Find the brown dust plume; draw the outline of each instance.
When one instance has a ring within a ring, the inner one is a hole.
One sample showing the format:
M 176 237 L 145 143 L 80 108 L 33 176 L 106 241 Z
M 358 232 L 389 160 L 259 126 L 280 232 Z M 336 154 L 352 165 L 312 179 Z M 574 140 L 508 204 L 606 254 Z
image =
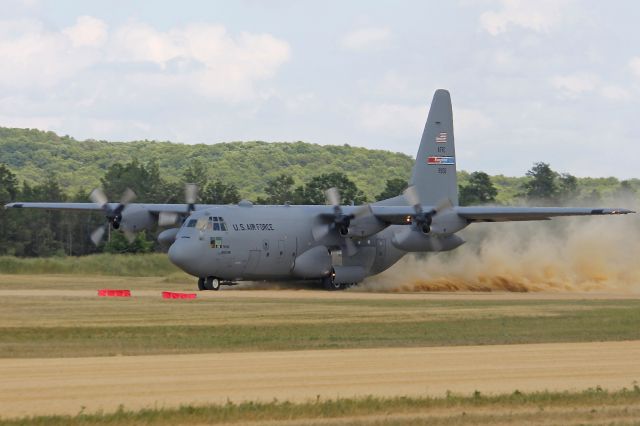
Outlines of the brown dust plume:
M 451 252 L 422 255 L 408 255 L 390 269 L 379 275 L 367 279 L 356 291 L 414 292 L 427 291 L 499 291 L 528 292 L 532 291 L 640 293 L 640 214 L 623 216 L 558 218 L 545 222 L 472 224 L 460 234 L 468 243 Z

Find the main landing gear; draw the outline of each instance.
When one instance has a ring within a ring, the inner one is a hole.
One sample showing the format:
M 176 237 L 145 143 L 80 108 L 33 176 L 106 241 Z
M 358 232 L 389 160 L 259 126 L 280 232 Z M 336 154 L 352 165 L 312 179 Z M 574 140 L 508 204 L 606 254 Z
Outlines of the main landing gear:
M 329 276 L 322 278 L 322 285 L 324 289 L 330 291 L 334 291 L 343 290 L 351 287 L 357 285 L 357 283 L 353 283 L 339 284 L 335 282 L 334 283 L 334 278 L 333 274 L 329 275 Z
M 209 277 L 203 278 L 205 277 L 200 277 L 198 280 L 198 289 L 202 291 L 205 290 L 211 290 L 216 291 L 220 289 L 220 281 L 217 277 Z

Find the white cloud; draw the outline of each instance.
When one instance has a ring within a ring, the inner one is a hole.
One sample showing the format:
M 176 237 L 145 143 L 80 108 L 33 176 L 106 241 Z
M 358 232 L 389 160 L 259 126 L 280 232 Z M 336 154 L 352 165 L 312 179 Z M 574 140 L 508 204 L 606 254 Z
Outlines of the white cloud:
M 72 78 L 76 81 L 90 66 L 120 66 L 120 83 L 133 85 L 129 89 L 137 92 L 146 87 L 156 90 L 187 90 L 203 96 L 228 100 L 243 100 L 258 96 L 254 86 L 259 81 L 270 78 L 290 56 L 290 49 L 287 43 L 268 34 L 241 33 L 236 36 L 229 35 L 223 26 L 207 24 L 193 24 L 161 31 L 143 23 L 129 23 L 116 29 L 110 34 L 104 21 L 88 16 L 80 16 L 74 26 L 57 31 L 46 29 L 41 22 L 34 20 L 6 21 L 0 24 L 0 58 L 6 58 L 0 70 L 0 87 L 11 90 L 30 88 L 51 88 Z
M 576 96 L 587 92 L 591 92 L 595 90 L 599 83 L 598 77 L 592 74 L 586 73 L 577 73 L 575 74 L 556 76 L 551 79 L 552 85 L 557 89 L 561 90 L 565 95 L 572 96 Z
M 223 26 L 203 24 L 193 24 L 163 32 L 158 31 L 146 24 L 133 23 L 119 29 L 116 33 L 111 48 L 111 59 L 116 62 L 151 62 L 159 67 L 155 72 L 148 71 L 134 77 L 138 83 L 164 87 L 188 87 L 206 96 L 219 97 L 228 100 L 241 100 L 254 96 L 253 83 L 272 77 L 280 66 L 290 58 L 290 49 L 287 43 L 268 34 L 242 33 L 235 38 L 229 35 Z
M 34 88 L 49 88 L 70 77 L 94 61 L 86 52 L 81 54 L 75 51 L 69 38 L 60 32 L 47 31 L 40 22 L 35 20 L 0 21 L 0 57 L 3 63 L 0 69 L 0 87 L 10 90 L 14 90 Z
M 65 29 L 61 32 L 69 37 L 74 47 L 82 47 L 84 46 L 93 47 L 102 45 L 107 40 L 107 25 L 102 21 L 90 16 L 82 16 L 77 18 L 76 23 L 74 26 Z
M 379 28 L 371 27 L 369 28 L 364 28 L 352 31 L 347 34 L 342 38 L 341 43 L 342 47 L 351 50 L 366 50 L 375 49 L 386 45 L 391 38 L 391 31 L 387 28 Z
M 572 74 L 554 76 L 551 80 L 552 86 L 561 91 L 562 95 L 566 96 L 570 98 L 575 98 L 581 95 L 589 93 L 596 93 L 606 99 L 613 101 L 623 101 L 631 98 L 630 92 L 621 86 L 613 84 L 606 84 L 599 76 L 589 73 L 576 73 Z
M 616 101 L 620 101 L 627 100 L 631 98 L 629 91 L 620 86 L 614 85 L 606 85 L 601 87 L 600 91 L 601 95 L 607 99 Z
M 630 68 L 633 73 L 636 77 L 640 78 L 640 56 L 638 57 L 634 57 L 630 60 L 629 65 Z
M 493 120 L 483 112 L 478 110 L 467 108 L 460 108 L 454 107 L 453 116 L 454 114 L 454 129 L 464 133 L 469 132 L 471 135 L 473 131 L 484 130 L 491 128 L 493 124 Z
M 494 36 L 507 32 L 514 27 L 518 27 L 541 33 L 546 33 L 556 26 L 562 21 L 567 10 L 572 1 L 568 0 L 539 0 L 535 1 L 519 0 L 501 0 L 501 9 L 497 11 L 486 11 L 480 15 L 480 23 L 482 28 L 490 34 Z
M 421 129 L 426 120 L 427 114 L 427 107 L 423 106 L 414 106 L 399 104 L 384 103 L 376 104 L 367 103 L 360 107 L 358 113 L 358 123 L 366 130 L 372 132 L 381 132 L 395 136 L 402 135 L 414 135 L 417 129 Z

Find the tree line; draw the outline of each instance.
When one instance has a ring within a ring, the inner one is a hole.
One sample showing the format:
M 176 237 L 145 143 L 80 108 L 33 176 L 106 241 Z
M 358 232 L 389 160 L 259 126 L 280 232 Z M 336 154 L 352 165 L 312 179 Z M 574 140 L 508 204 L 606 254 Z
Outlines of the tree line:
M 147 252 L 159 249 L 154 235 L 138 234 L 133 242 L 127 241 L 121 233 L 113 232 L 105 244 L 95 247 L 88 238 L 92 230 L 103 224 L 105 220 L 101 213 L 43 211 L 26 209 L 22 210 L 0 210 L 0 255 L 32 256 L 83 255 L 99 252 Z M 117 202 L 128 187 L 138 195 L 135 201 L 150 203 L 184 203 L 184 183 L 195 183 L 199 189 L 198 204 L 235 204 L 241 200 L 241 192 L 235 183 L 207 177 L 205 162 L 198 160 L 191 161 L 178 182 L 164 179 L 156 161 L 141 163 L 135 159 L 125 163 L 116 163 L 110 166 L 100 180 L 101 186 L 111 202 Z M 403 193 L 408 181 L 398 178 L 387 179 L 384 190 L 373 197 L 367 195 L 355 182 L 342 172 L 319 173 L 305 182 L 298 184 L 291 174 L 283 173 L 264 181 L 262 194 L 253 201 L 259 204 L 325 204 L 325 189 L 332 187 L 339 188 L 343 204 L 361 204 L 393 197 Z M 517 201 L 533 205 L 564 204 L 564 200 L 584 204 L 601 202 L 599 193 L 580 193 L 577 177 L 553 171 L 548 163 L 535 163 L 527 173 L 517 195 Z M 21 183 L 6 164 L 0 164 L 0 204 L 19 201 L 84 202 L 89 200 L 89 190 L 66 191 L 54 174 L 48 175 L 43 183 L 32 186 L 25 181 Z M 496 204 L 500 191 L 486 172 L 478 171 L 464 175 L 459 188 L 459 205 Z M 621 181 L 614 194 L 621 197 L 637 196 L 635 188 L 627 181 Z

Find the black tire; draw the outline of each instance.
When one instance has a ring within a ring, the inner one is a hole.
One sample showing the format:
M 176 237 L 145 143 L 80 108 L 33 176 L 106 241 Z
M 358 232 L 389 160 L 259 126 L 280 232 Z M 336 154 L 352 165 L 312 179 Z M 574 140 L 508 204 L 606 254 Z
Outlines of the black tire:
M 218 278 L 209 276 L 211 277 L 207 277 L 204 285 L 207 290 L 219 291 L 220 287 L 220 281 Z
M 201 277 L 199 278 L 198 279 L 198 289 L 199 291 L 203 291 L 206 290 L 205 285 L 205 278 Z
M 332 276 L 327 276 L 322 279 L 322 284 L 324 289 L 328 291 L 335 291 L 344 289 L 343 285 L 335 283 Z

